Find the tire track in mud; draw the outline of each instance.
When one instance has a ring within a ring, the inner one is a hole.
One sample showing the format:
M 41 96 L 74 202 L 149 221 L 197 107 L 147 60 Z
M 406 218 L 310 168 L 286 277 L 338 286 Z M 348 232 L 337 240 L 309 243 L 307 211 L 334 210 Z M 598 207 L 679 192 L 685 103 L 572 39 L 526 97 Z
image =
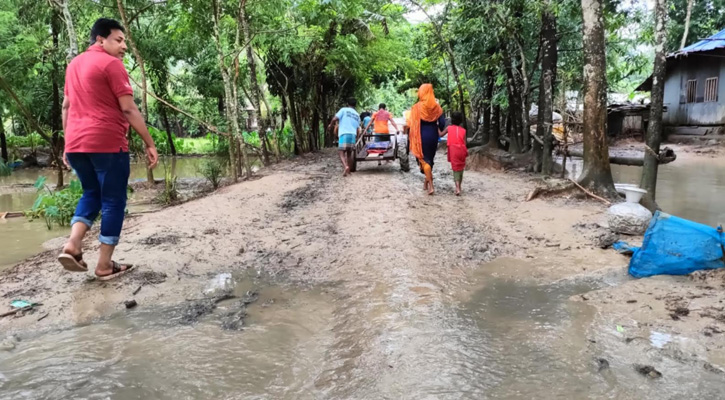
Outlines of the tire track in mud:
M 288 192 L 279 206 L 286 211 L 287 224 L 297 237 L 305 237 L 309 240 L 303 250 L 301 269 L 315 271 L 308 278 L 337 282 L 332 294 L 336 297 L 331 346 L 326 350 L 325 363 L 315 380 L 315 387 L 330 398 L 381 396 L 392 393 L 406 394 L 418 381 L 440 382 L 440 376 L 453 364 L 442 357 L 436 361 L 429 352 L 421 351 L 433 341 L 442 350 L 451 344 L 445 342 L 446 328 L 440 321 L 450 318 L 449 293 L 465 282 L 467 271 L 508 251 L 493 239 L 496 232 L 466 210 L 481 198 L 454 197 L 445 192 L 453 187 L 441 181 L 447 174 L 439 173 L 439 196 L 427 197 L 421 189 L 422 180 L 416 173 L 402 174 L 396 164 L 363 167 L 349 179 L 336 176 L 337 168 L 328 164 L 332 171 Z

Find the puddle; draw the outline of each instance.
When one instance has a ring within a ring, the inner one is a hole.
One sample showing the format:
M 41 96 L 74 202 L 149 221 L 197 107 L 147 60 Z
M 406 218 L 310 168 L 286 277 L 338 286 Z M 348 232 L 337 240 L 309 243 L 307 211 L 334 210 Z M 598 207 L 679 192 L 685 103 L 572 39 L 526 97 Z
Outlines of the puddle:
M 225 300 L 190 326 L 179 323 L 179 306 L 154 309 L 142 305 L 93 324 L 23 337 L 12 351 L 0 352 L 0 396 L 4 399 L 49 398 L 143 398 L 166 399 L 190 398 L 291 399 L 316 398 L 524 399 L 583 398 L 717 398 L 724 385 L 717 375 L 654 353 L 627 351 L 614 328 L 593 334 L 597 341 L 590 341 L 596 315 L 594 307 L 569 298 L 606 285 L 602 280 L 567 280 L 541 286 L 532 281 L 481 275 L 473 278 L 477 287 L 457 302 L 458 294 L 440 297 L 440 292 L 423 285 L 409 287 L 410 293 L 427 295 L 428 302 L 408 302 L 397 284 L 339 283 L 331 287 L 306 289 L 263 284 L 246 276 L 217 274 L 204 281 L 204 288 L 212 282 L 225 286 L 232 280 L 237 297 L 256 290 L 259 298 L 247 307 L 242 331 L 224 329 L 222 322 L 239 300 Z M 632 364 L 655 365 L 664 375 L 655 381 L 639 375 Z
M 259 288 L 259 299 L 248 307 L 245 328 L 239 332 L 220 328 L 220 317 L 233 306 L 234 300 L 219 303 L 216 310 L 193 325 L 181 325 L 168 318 L 172 311 L 147 311 L 141 306 L 101 322 L 23 339 L 12 352 L 0 352 L 0 397 L 4 399 L 118 398 L 163 399 L 195 398 L 203 399 L 224 398 L 260 398 L 293 399 L 315 397 L 314 379 L 324 359 L 330 332 L 331 316 L 330 298 L 320 290 L 304 290 L 275 287 Z M 257 285 L 247 281 L 236 289 L 241 292 Z
M 43 250 L 42 244 L 51 239 L 68 234 L 69 229 L 57 228 L 52 230 L 48 230 L 45 224 L 41 221 L 30 223 L 24 218 L 0 219 L 0 270 L 37 253 Z
M 597 374 L 592 360 L 587 355 L 586 331 L 594 316 L 594 308 L 580 302 L 569 301 L 569 297 L 593 290 L 604 285 L 593 281 L 566 282 L 550 285 L 539 285 L 506 279 L 489 277 L 484 287 L 473 294 L 468 302 L 459 310 L 460 322 L 459 332 L 469 332 L 461 341 L 469 343 L 476 357 L 465 362 L 477 371 L 466 379 L 477 383 L 480 393 L 487 398 L 589 398 L 598 393 L 603 393 L 605 388 L 597 388 L 601 380 Z
M 41 245 L 47 240 L 66 235 L 70 230 L 56 227 L 49 231 L 42 221 L 29 222 L 26 218 L 18 217 L 0 221 L 0 268 L 20 261 L 43 250 Z M 0 178 L 0 213 L 25 211 L 32 207 L 37 197 L 37 192 L 33 185 L 39 176 L 45 176 L 49 184 L 54 184 L 56 179 L 55 170 L 49 169 L 18 169 L 9 176 Z M 180 180 L 186 178 L 202 178 L 198 168 L 209 157 L 189 157 L 183 158 L 162 160 L 154 172 L 156 179 L 163 178 L 164 168 L 170 168 Z M 129 182 L 137 181 L 146 179 L 145 163 L 132 163 Z M 129 199 L 129 209 L 133 212 L 148 211 L 156 206 L 148 204 L 134 204 L 134 194 Z M 70 171 L 65 174 L 65 182 L 76 178 Z

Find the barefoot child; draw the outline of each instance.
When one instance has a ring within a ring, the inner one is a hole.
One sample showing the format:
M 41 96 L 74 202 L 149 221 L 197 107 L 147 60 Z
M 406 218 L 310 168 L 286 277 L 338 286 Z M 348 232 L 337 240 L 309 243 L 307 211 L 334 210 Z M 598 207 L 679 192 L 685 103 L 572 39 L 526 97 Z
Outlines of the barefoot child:
M 465 167 L 465 162 L 468 155 L 466 144 L 466 130 L 461 127 L 463 119 L 461 112 L 453 112 L 451 116 L 451 124 L 438 134 L 442 137 L 448 134 L 448 160 L 451 164 L 455 183 L 455 195 L 460 196 L 463 173 Z

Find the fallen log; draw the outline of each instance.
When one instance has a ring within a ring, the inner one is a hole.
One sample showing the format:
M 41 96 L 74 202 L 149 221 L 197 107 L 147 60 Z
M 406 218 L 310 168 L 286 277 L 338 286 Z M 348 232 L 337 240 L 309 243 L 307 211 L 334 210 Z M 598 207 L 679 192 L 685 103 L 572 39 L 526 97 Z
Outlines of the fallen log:
M 644 166 L 644 155 L 636 157 L 630 157 L 610 155 L 609 160 L 611 164 L 631 166 Z M 676 155 L 672 149 L 667 146 L 660 151 L 658 158 L 659 160 L 659 164 L 666 164 L 676 160 Z M 583 150 L 568 150 L 567 156 L 583 158 Z M 556 155 L 562 155 L 564 151 L 558 150 Z
M 22 212 L 3 212 L 5 213 L 0 213 L 0 219 L 15 218 L 19 217 L 23 217 L 25 214 Z

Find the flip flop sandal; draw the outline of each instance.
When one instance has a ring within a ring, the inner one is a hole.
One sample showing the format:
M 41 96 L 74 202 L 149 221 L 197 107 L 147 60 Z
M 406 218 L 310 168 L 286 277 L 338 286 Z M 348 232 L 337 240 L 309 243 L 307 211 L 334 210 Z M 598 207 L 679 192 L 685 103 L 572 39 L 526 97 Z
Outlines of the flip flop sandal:
M 131 264 L 125 264 L 126 268 L 122 269 L 122 265 L 114 261 L 110 261 L 112 262 L 112 274 L 100 276 L 96 275 L 97 279 L 101 281 L 106 281 L 114 279 L 134 270 L 134 266 Z
M 83 256 L 83 252 L 77 255 L 73 255 L 66 253 L 62 253 L 57 258 L 60 263 L 67 271 L 76 272 L 88 272 L 88 266 L 82 258 Z

